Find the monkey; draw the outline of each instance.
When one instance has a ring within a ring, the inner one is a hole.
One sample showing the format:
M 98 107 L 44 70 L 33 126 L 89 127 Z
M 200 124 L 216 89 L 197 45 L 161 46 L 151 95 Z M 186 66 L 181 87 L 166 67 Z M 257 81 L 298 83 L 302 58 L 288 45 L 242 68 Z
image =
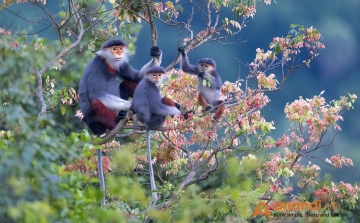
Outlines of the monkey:
M 216 68 L 216 64 L 214 60 L 210 58 L 203 58 L 198 61 L 198 66 L 190 64 L 186 53 L 182 47 L 179 47 L 178 50 L 181 54 L 181 62 L 180 66 L 181 70 L 187 73 L 198 76 L 198 101 L 205 111 L 209 111 L 214 107 L 218 107 L 213 118 L 213 122 L 219 121 L 222 116 L 223 112 L 225 111 L 226 107 L 222 100 L 219 100 L 220 94 L 220 90 L 222 86 L 222 80 L 218 73 Z M 204 85 L 204 80 L 206 81 Z
M 155 66 L 148 69 L 144 78 L 140 82 L 135 90 L 133 99 L 131 109 L 136 113 L 137 119 L 145 125 L 146 133 L 146 142 L 148 159 L 150 178 L 151 188 L 153 200 L 155 203 L 158 199 L 157 193 L 155 191 L 157 190 L 155 182 L 152 164 L 151 160 L 150 135 L 150 130 L 156 130 L 162 126 L 167 116 L 181 115 L 180 106 L 179 104 L 171 99 L 166 97 L 162 97 L 160 93 L 160 87 L 163 81 L 165 72 L 164 68 L 157 66 Z
M 178 103 L 167 97 L 162 97 L 159 89 L 162 83 L 165 76 L 166 71 L 161 67 L 155 66 L 148 69 L 144 78 L 138 85 L 135 90 L 134 97 L 132 101 L 131 109 L 135 112 L 139 121 L 143 123 L 151 130 L 155 130 L 159 127 L 161 127 L 165 120 L 166 116 L 171 115 L 181 115 L 180 106 Z
M 117 39 L 111 39 L 104 42 L 100 49 L 92 60 L 87 65 L 81 78 L 79 85 L 79 93 L 80 105 L 83 116 L 83 120 L 90 129 L 96 135 L 102 135 L 108 130 L 112 130 L 117 124 L 119 120 L 124 118 L 124 111 L 129 110 L 131 105 L 131 101 L 127 101 L 128 95 L 132 96 L 135 86 L 130 82 L 138 83 L 144 75 L 146 70 L 151 66 L 160 65 L 162 53 L 158 47 L 152 47 L 150 53 L 152 60 L 145 65 L 138 71 L 131 67 L 127 62 L 129 51 L 124 41 Z M 100 187 L 105 195 L 105 187 L 102 166 L 102 155 L 101 150 L 97 150 L 98 160 L 98 167 L 100 182 Z M 122 78 L 123 82 L 119 85 L 116 79 L 118 77 Z M 101 203 L 102 206 L 106 205 L 104 196 Z M 124 94 L 121 98 L 120 90 Z
M 111 130 L 115 127 L 119 120 L 123 118 L 124 114 L 118 112 L 129 110 L 131 102 L 126 100 L 132 95 L 137 83 L 141 80 L 145 73 L 146 69 L 152 66 L 161 64 L 161 52 L 158 47 L 152 47 L 150 53 L 153 58 L 150 62 L 144 65 L 142 69 L 138 71 L 131 67 L 127 62 L 129 51 L 126 46 L 125 42 L 119 39 L 110 39 L 103 44 L 93 59 L 87 64 L 79 84 L 79 93 L 81 110 L 84 116 L 83 120 L 94 134 L 99 135 L 105 133 L 107 129 Z M 123 79 L 119 87 L 116 77 Z M 122 97 L 120 90 L 124 94 Z
M 162 53 L 160 49 L 156 46 L 152 46 L 150 53 L 150 56 L 154 58 L 149 62 L 149 63 L 142 67 L 140 71 L 138 71 L 134 69 L 126 64 L 120 67 L 119 74 L 120 72 L 120 76 L 123 80 L 120 85 L 119 87 L 120 93 L 120 97 L 123 99 L 127 100 L 131 97 L 133 97 L 136 86 L 145 75 L 147 69 L 153 66 L 160 66 L 162 59 Z

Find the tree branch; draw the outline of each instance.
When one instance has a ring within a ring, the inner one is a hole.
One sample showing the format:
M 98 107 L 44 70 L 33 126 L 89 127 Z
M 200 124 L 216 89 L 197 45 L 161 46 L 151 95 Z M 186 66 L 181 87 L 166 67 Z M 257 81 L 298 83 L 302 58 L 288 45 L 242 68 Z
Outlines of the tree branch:
M 41 110 L 40 114 L 45 114 L 46 112 L 46 108 L 47 106 L 43 96 L 42 80 L 42 76 L 40 72 L 38 70 L 36 66 L 37 83 L 37 96 L 41 104 Z
M 42 94 L 42 74 L 45 72 L 54 64 L 59 60 L 68 52 L 79 44 L 83 36 L 84 32 L 83 25 L 79 15 L 75 8 L 73 0 L 69 0 L 70 10 L 73 12 L 75 21 L 76 21 L 78 28 L 78 35 L 76 41 L 73 43 L 68 47 L 63 48 L 61 52 L 47 63 L 43 66 L 41 70 L 37 70 L 37 86 L 38 84 L 37 97 L 39 98 L 41 105 L 41 113 L 45 113 L 46 111 L 46 104 Z M 55 24 L 56 24 L 56 20 L 55 22 L 52 17 L 50 17 Z M 60 38 L 61 40 L 61 36 L 60 34 Z
M 157 46 L 157 30 L 154 24 L 153 18 L 152 17 L 151 0 L 147 0 L 146 6 L 148 15 L 149 17 L 149 22 L 151 34 L 152 46 Z
M 129 110 L 126 115 L 125 119 L 123 119 L 116 125 L 114 129 L 109 132 L 103 137 L 102 137 L 100 142 L 96 141 L 93 142 L 94 145 L 100 145 L 104 144 L 114 137 L 121 129 L 123 129 L 127 121 L 131 119 L 130 118 L 133 114 L 134 113 L 130 110 Z

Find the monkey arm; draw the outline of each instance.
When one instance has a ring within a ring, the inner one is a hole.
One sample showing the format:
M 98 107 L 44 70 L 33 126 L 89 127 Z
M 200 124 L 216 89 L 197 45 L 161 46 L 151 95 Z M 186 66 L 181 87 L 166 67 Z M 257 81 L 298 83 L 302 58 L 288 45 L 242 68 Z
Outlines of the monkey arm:
M 199 66 L 192 65 L 189 63 L 188 58 L 185 52 L 183 56 L 182 54 L 181 69 L 186 73 L 188 73 L 193 75 L 197 75 L 197 76 L 201 73 L 199 68 L 197 67 Z
M 101 97 L 98 98 L 108 109 L 117 113 L 118 112 L 121 110 L 129 110 L 131 105 L 131 101 L 124 100 L 116 96 L 104 93 L 103 93 Z
M 152 47 L 151 53 L 152 59 L 140 69 L 140 71 L 137 70 L 132 67 L 127 63 L 123 63 L 119 68 L 119 72 L 116 74 L 120 77 L 125 80 L 132 81 L 138 83 L 139 83 L 141 79 L 145 76 L 146 72 L 147 69 L 154 66 L 160 66 L 160 65 L 162 61 L 162 52 L 156 47 Z
M 137 119 L 141 122 L 145 124 L 149 122 L 151 118 L 150 105 L 150 101 L 148 92 L 149 86 L 149 84 L 144 78 L 138 85 L 136 89 L 135 90 L 131 108 L 130 109 L 134 111 L 136 113 Z
M 181 115 L 181 112 L 177 108 L 173 106 L 169 106 L 165 104 L 161 101 L 157 103 L 152 103 L 151 106 L 152 113 L 165 116 L 172 115 Z
M 152 59 L 151 61 L 150 61 L 146 64 L 140 69 L 138 77 L 143 78 L 146 74 L 147 69 L 149 69 L 151 67 L 156 66 L 160 66 L 162 61 L 162 53 L 159 49 L 159 52 L 157 54 L 153 53 L 151 54 L 153 58 Z M 160 56 L 157 56 L 158 55 Z
M 79 88 L 78 92 L 79 96 L 81 110 L 84 116 L 85 117 L 89 115 L 91 108 L 90 101 L 87 95 L 87 93 L 86 88 L 87 90 L 86 81 L 86 77 L 83 75 L 81 79 L 79 84 Z
M 139 73 L 139 71 L 130 66 L 128 63 L 124 63 L 120 66 L 119 71 L 118 73 L 117 71 L 117 76 L 121 77 L 124 80 L 126 80 L 138 83 L 141 79 Z
M 171 99 L 165 96 L 163 98 L 159 91 L 157 87 L 156 87 L 153 83 L 149 89 L 153 89 L 153 91 L 148 91 L 148 97 L 152 99 L 150 104 L 150 100 L 149 103 L 150 113 L 152 114 L 156 114 L 164 116 L 173 115 L 181 115 L 180 111 L 176 106 L 177 103 Z
M 193 75 L 197 75 L 197 76 L 201 75 L 201 72 L 197 65 L 192 65 L 190 64 L 186 53 L 184 48 L 183 47 L 179 47 L 178 49 L 179 53 L 180 51 L 181 57 L 180 69 L 185 72 Z
M 211 81 L 211 86 L 218 90 L 220 90 L 222 86 L 222 81 L 219 75 L 216 72 L 216 75 L 212 75 L 212 77 L 210 81 Z
M 144 124 L 149 122 L 151 118 L 151 115 L 149 111 L 150 110 L 149 106 L 149 102 L 147 98 L 145 97 L 137 97 L 135 94 L 131 108 L 136 114 L 138 120 Z
M 89 115 L 91 108 L 90 102 L 87 97 L 85 93 L 79 93 L 80 107 L 82 112 L 84 116 L 85 117 Z

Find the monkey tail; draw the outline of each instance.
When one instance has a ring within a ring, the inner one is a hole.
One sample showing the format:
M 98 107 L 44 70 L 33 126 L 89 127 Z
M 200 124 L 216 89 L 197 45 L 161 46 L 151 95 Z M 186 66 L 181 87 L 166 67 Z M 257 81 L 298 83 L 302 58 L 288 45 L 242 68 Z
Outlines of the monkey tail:
M 151 191 L 154 204 L 155 203 L 157 202 L 158 198 L 157 191 L 156 193 L 157 188 L 155 182 L 153 169 L 152 162 L 151 154 L 150 141 L 150 132 L 149 128 L 146 128 L 146 139 L 147 153 L 148 159 L 149 171 L 150 177 Z
M 103 194 L 103 196 L 101 200 L 101 206 L 104 207 L 105 205 L 105 186 L 103 170 L 102 163 L 102 151 L 101 149 L 97 149 L 98 163 L 98 171 L 100 183 L 100 188 Z

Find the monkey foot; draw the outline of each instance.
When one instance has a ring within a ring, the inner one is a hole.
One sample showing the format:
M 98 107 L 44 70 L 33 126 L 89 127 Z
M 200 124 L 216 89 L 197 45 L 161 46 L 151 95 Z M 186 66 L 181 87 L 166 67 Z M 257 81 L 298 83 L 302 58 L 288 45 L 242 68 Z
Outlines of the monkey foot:
M 191 113 L 192 115 L 193 111 L 191 110 L 187 111 L 183 114 L 183 116 L 186 121 L 189 117 Z
M 219 121 L 219 119 L 218 119 L 214 116 L 211 121 L 214 123 L 218 123 Z
M 208 111 L 212 109 L 212 106 L 208 105 L 207 107 L 206 105 L 205 111 Z

